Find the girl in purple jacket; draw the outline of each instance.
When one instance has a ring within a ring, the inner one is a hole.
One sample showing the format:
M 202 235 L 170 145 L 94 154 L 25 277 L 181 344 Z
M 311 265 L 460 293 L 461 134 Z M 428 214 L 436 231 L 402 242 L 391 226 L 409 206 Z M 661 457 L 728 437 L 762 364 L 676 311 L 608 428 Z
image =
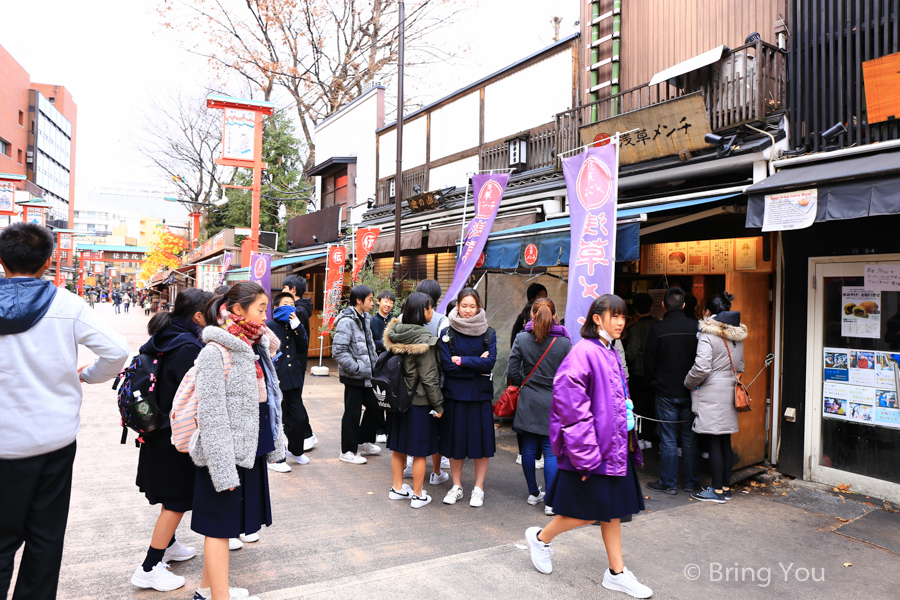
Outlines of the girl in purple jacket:
M 593 302 L 581 331 L 582 341 L 575 345 L 562 363 L 554 381 L 554 395 L 550 416 L 549 431 L 553 452 L 557 457 L 559 470 L 544 502 L 552 507 L 557 516 L 543 528 L 533 527 L 525 530 L 534 566 L 542 573 L 551 574 L 551 542 L 559 534 L 599 521 L 610 567 L 604 574 L 602 585 L 608 589 L 623 592 L 635 598 L 649 598 L 653 591 L 640 583 L 624 565 L 622 556 L 620 519 L 644 510 L 643 496 L 633 463 L 642 464 L 641 454 L 633 428 L 634 423 L 624 369 L 617 351 L 611 347 L 613 340 L 620 338 L 626 321 L 627 307 L 622 299 L 614 295 L 603 295 Z

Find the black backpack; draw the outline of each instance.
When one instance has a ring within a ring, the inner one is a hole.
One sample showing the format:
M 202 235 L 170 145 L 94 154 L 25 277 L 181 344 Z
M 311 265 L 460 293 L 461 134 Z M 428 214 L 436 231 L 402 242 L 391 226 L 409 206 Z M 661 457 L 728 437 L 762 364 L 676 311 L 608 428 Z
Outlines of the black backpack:
M 159 409 L 157 398 L 158 393 L 156 389 L 157 379 L 156 375 L 162 355 L 154 356 L 146 354 L 139 354 L 133 358 L 129 366 L 122 370 L 113 382 L 112 389 L 118 389 L 117 402 L 123 428 L 121 443 L 125 444 L 128 429 L 135 431 L 139 436 L 136 445 L 140 443 L 143 437 L 160 429 L 167 421 L 167 415 Z
M 412 404 L 413 398 L 409 395 L 403 370 L 404 355 L 386 351 L 380 354 L 375 364 L 371 381 L 372 387 L 379 407 L 390 412 L 406 412 Z

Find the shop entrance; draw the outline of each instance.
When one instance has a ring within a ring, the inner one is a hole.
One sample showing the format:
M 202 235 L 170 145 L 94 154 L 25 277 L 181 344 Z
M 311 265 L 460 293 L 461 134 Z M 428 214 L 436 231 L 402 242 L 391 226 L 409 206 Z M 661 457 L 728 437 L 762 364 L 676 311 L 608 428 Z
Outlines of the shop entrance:
M 804 468 L 806 478 L 831 485 L 849 484 L 854 491 L 900 502 L 900 366 L 900 291 L 890 291 L 889 275 L 895 268 L 900 274 L 900 255 L 874 257 L 864 261 L 857 257 L 811 259 L 811 268 L 816 273 L 810 298 L 809 327 L 812 337 L 807 362 L 809 366 L 806 405 L 806 462 Z M 888 277 L 866 279 L 866 266 L 881 266 Z

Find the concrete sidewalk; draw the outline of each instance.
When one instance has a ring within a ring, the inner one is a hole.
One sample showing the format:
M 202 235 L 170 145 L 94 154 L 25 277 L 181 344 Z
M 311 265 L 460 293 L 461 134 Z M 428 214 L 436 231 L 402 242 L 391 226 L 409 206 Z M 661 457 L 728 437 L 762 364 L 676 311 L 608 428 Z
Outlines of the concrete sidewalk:
M 261 541 L 231 554 L 231 584 L 249 589 L 266 600 L 297 598 L 352 598 L 376 600 L 408 596 L 419 598 L 480 598 L 520 600 L 524 597 L 621 598 L 599 586 L 606 560 L 598 526 L 561 535 L 554 545 L 554 573 L 548 577 L 534 570 L 524 546 L 524 529 L 547 522 L 542 506 L 526 505 L 527 490 L 520 467 L 515 464 L 516 442 L 508 428 L 498 431 L 498 451 L 489 468 L 484 508 L 471 509 L 466 500 L 452 507 L 440 503 L 451 483 L 426 487 L 436 500 L 418 511 L 386 497 L 391 483 L 389 452 L 371 458 L 365 466 L 338 462 L 343 389 L 336 377 L 308 378 L 305 398 L 320 445 L 310 453 L 310 465 L 294 465 L 291 474 L 270 473 L 274 526 L 260 532 Z M 698 504 L 683 494 L 658 498 L 647 490 L 647 511 L 623 527 L 626 564 L 655 592 L 654 598 L 694 598 L 705 594 L 726 598 L 896 598 L 900 575 L 900 556 L 836 533 L 841 519 L 773 500 L 785 493 L 771 486 L 737 494 L 727 505 Z M 189 513 L 179 529 L 180 540 L 199 549 L 197 559 L 171 565 L 173 572 L 187 577 L 187 587 L 168 593 L 138 590 L 128 580 L 143 558 L 158 510 L 148 505 L 134 484 L 138 453 L 131 440 L 122 446 L 114 392 L 106 385 L 86 386 L 72 501 L 59 594 L 60 599 L 188 599 L 200 580 L 203 538 L 191 531 Z M 114 315 L 111 305 L 97 305 L 97 310 L 127 336 L 133 352 L 147 339 L 143 311 Z M 462 481 L 467 497 L 475 475 L 467 463 Z M 81 363 L 93 358 L 85 351 Z

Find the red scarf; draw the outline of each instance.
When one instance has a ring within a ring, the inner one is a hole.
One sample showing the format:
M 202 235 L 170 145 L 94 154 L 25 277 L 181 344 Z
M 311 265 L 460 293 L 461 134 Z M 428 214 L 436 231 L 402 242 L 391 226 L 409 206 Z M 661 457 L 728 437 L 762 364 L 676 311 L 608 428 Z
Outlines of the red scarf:
M 237 337 L 247 343 L 251 347 L 258 344 L 264 337 L 266 330 L 265 324 L 259 323 L 255 323 L 227 310 L 225 303 L 220 306 L 218 325 L 227 332 Z M 258 359 L 255 363 L 257 379 L 263 379 L 264 375 Z

